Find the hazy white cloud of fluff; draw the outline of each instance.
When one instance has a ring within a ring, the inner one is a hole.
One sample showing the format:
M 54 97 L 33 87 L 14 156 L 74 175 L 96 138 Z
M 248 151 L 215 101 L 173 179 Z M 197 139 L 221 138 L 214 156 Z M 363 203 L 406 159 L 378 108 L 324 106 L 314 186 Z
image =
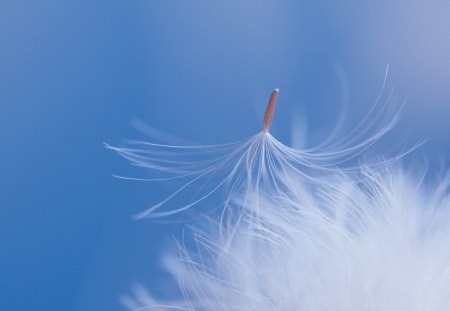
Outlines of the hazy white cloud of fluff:
M 174 214 L 222 198 L 219 216 L 192 233 L 195 246 L 180 246 L 177 253 L 167 253 L 163 263 L 179 284 L 180 297 L 170 301 L 156 301 L 140 287 L 122 301 L 131 310 L 302 310 L 306 311 L 415 310 L 441 311 L 450 309 L 450 213 L 449 180 L 445 177 L 431 185 L 423 180 L 425 169 L 416 167 L 409 171 L 400 168 L 400 154 L 391 158 L 354 165 L 356 159 L 396 125 L 398 113 L 389 112 L 388 105 L 372 110 L 356 129 L 340 139 L 336 138 L 316 147 L 300 151 L 283 145 L 267 132 L 261 132 L 247 140 L 226 145 L 206 146 L 173 146 L 136 141 L 122 148 L 112 148 L 134 164 L 160 172 L 155 180 L 181 180 L 183 185 L 171 196 L 137 217 L 159 217 Z M 198 193 L 195 198 L 178 207 L 171 206 L 171 201 L 186 193 Z

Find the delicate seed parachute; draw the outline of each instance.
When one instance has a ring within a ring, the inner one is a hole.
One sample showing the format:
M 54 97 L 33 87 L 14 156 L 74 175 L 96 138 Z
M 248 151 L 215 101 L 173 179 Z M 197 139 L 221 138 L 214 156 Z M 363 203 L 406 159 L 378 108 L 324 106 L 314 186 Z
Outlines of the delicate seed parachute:
M 268 132 L 278 94 L 276 89 L 271 96 L 261 132 L 245 140 L 225 145 L 203 146 L 177 146 L 144 142 L 133 142 L 122 148 L 108 146 L 133 163 L 159 173 L 152 181 L 181 181 L 182 185 L 170 196 L 139 214 L 138 218 L 168 216 L 188 210 L 200 204 L 211 205 L 221 197 L 220 214 L 206 226 L 193 231 L 193 246 L 179 246 L 177 254 L 170 253 L 165 256 L 165 265 L 179 285 L 180 296 L 169 301 L 159 301 L 140 288 L 122 301 L 131 310 L 303 310 L 307 311 L 414 310 L 450 310 L 450 203 L 449 178 L 443 178 L 432 187 L 424 184 L 423 174 L 405 172 L 395 163 L 404 153 L 376 162 L 353 164 L 358 157 L 394 127 L 398 119 L 398 112 L 389 112 L 386 105 L 372 111 L 354 130 L 340 139 L 336 137 L 317 147 L 300 150 L 284 146 Z M 170 203 L 187 194 L 194 193 L 189 202 L 174 208 Z

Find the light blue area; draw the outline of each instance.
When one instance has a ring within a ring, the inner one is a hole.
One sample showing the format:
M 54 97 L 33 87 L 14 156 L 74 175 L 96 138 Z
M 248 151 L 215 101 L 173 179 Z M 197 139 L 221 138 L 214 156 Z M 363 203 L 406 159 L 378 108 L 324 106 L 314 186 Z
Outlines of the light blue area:
M 427 3 L 399 1 L 403 6 L 386 1 L 221 1 L 126 0 L 112 1 L 39 1 L 3 0 L 0 5 L 0 199 L 0 310 L 68 311 L 121 310 L 118 299 L 136 281 L 141 281 L 159 293 L 171 286 L 158 268 L 159 256 L 166 242 L 181 229 L 174 225 L 131 220 L 131 216 L 149 206 L 165 190 L 164 186 L 113 179 L 112 173 L 128 175 L 135 171 L 122 159 L 104 148 L 103 143 L 120 144 L 122 138 L 143 138 L 131 125 L 137 119 L 184 140 L 202 143 L 223 143 L 245 138 L 259 130 L 268 96 L 274 87 L 281 88 L 279 106 L 271 132 L 285 143 L 289 143 L 288 126 L 295 111 L 308 126 L 313 141 L 319 140 L 337 119 L 340 108 L 342 74 L 346 77 L 350 93 L 349 127 L 367 110 L 379 91 L 386 65 L 390 64 L 388 87 L 396 86 L 398 100 L 410 97 L 397 133 L 385 142 L 384 149 L 395 148 L 404 137 L 409 143 L 425 138 L 430 140 L 417 154 L 429 157 L 432 168 L 439 155 L 447 163 L 449 151 L 450 73 L 448 33 L 450 22 L 441 12 L 449 12 L 449 5 L 431 1 Z

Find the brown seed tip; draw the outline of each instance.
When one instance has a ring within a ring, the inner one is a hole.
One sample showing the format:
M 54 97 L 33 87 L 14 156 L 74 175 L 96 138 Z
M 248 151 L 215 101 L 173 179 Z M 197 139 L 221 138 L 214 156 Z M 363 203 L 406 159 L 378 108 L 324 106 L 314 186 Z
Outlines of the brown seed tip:
M 276 104 L 278 97 L 279 89 L 277 88 L 272 91 L 264 116 L 263 127 L 263 132 L 267 133 L 269 130 L 272 120 Z

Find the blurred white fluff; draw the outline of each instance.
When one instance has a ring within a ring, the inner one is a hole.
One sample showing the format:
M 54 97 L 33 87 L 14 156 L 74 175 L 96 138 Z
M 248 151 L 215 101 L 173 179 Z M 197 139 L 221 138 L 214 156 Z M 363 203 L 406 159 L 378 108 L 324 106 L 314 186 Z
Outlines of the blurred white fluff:
M 445 178 L 431 186 L 424 182 L 422 170 L 407 173 L 396 164 L 392 164 L 399 156 L 387 160 L 343 167 L 395 126 L 397 114 L 388 120 L 380 113 L 377 118 L 369 117 L 350 135 L 334 143 L 305 150 L 296 150 L 283 145 L 267 132 L 261 132 L 247 140 L 228 145 L 184 147 L 138 142 L 139 147 L 112 148 L 135 164 L 164 173 L 155 180 L 186 180 L 171 196 L 142 213 L 138 217 L 157 217 L 171 215 L 205 202 L 213 196 L 223 196 L 220 217 L 193 232 L 195 246 L 180 246 L 177 254 L 168 253 L 163 262 L 179 284 L 180 297 L 169 301 L 157 301 L 139 287 L 134 292 L 134 297 L 126 297 L 123 302 L 130 310 L 165 310 L 228 311 L 232 310 L 371 311 L 407 310 L 450 311 L 450 214 L 449 179 Z M 198 193 L 188 203 L 177 208 L 164 209 L 176 197 L 185 193 Z M 198 151 L 207 151 L 210 157 L 196 162 Z

